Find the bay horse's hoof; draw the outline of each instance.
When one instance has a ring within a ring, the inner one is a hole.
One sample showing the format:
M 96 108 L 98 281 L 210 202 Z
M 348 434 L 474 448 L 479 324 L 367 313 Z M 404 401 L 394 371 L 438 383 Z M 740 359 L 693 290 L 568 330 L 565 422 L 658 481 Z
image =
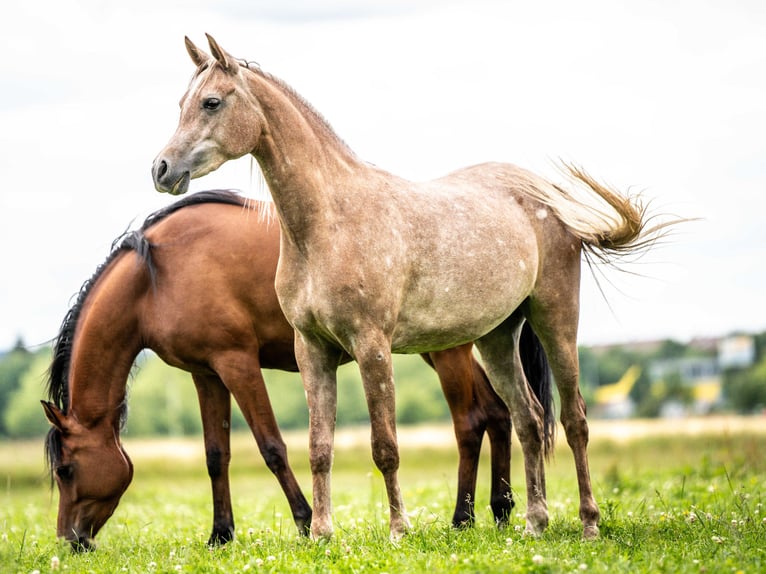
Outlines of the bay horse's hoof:
M 311 537 L 311 518 L 310 515 L 308 520 L 295 520 L 296 526 L 301 537 L 307 537 L 305 538 Z
M 224 529 L 214 529 L 207 543 L 208 546 L 215 547 L 222 546 L 234 539 L 234 533 L 233 529 L 226 528 Z

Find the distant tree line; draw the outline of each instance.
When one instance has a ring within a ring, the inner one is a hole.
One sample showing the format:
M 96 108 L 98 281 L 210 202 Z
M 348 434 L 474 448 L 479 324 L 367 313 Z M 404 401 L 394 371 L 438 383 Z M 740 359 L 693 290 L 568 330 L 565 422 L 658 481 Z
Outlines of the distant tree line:
M 126 434 L 133 436 L 167 435 L 175 436 L 201 433 L 201 424 L 196 394 L 189 374 L 168 366 L 152 353 L 146 352 L 139 356 L 129 388 L 129 413 Z M 693 356 L 708 352 L 695 347 L 668 340 L 647 351 L 627 346 L 614 346 L 605 351 L 588 347 L 580 347 L 581 389 L 589 405 L 598 386 L 615 382 L 633 365 L 642 366 L 641 375 L 629 393 L 637 407 L 635 416 L 648 417 L 657 416 L 661 405 L 668 400 L 686 400 L 689 390 L 681 379 L 670 377 L 659 392 L 648 376 L 651 361 Z M 44 396 L 44 383 L 51 356 L 50 347 L 29 352 L 20 340 L 14 347 L 0 357 L 0 438 L 22 438 L 42 436 L 49 428 L 39 403 Z M 418 357 L 396 355 L 394 364 L 397 390 L 397 418 L 400 425 L 450 421 L 449 411 L 435 372 Z M 766 410 L 766 332 L 755 336 L 756 360 L 750 367 L 726 370 L 722 376 L 725 403 L 721 407 L 728 411 L 747 414 Z M 299 374 L 267 370 L 264 374 L 273 408 L 282 429 L 306 428 L 308 422 L 308 411 Z M 338 426 L 368 423 L 367 408 L 356 364 L 341 366 L 338 372 Z M 235 404 L 232 423 L 233 430 L 247 430 L 247 424 Z
M 151 352 L 143 352 L 137 359 L 128 387 L 128 403 L 129 411 L 125 435 L 148 436 L 154 435 L 177 436 L 201 433 L 201 422 L 197 397 L 191 377 L 188 373 L 168 366 Z M 0 357 L 0 438 L 25 438 L 45 435 L 49 427 L 39 402 L 45 398 L 45 381 L 51 357 L 51 349 L 47 347 L 31 352 L 20 341 L 13 349 Z M 397 390 L 397 419 L 400 424 L 450 421 L 449 410 L 436 374 L 419 356 L 396 356 L 394 365 Z M 300 375 L 276 370 L 263 370 L 271 402 L 281 429 L 307 428 L 308 424 L 308 410 Z M 366 424 L 369 420 L 363 390 L 356 365 L 352 363 L 338 369 L 338 425 Z M 232 430 L 247 430 L 247 425 L 235 402 L 233 402 Z

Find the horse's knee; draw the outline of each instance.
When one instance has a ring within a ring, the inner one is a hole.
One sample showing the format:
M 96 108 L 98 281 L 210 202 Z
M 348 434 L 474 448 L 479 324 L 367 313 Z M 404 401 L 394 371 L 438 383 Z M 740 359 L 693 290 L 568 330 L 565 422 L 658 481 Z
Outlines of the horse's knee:
M 517 422 L 515 421 L 514 427 L 524 450 L 532 449 L 537 453 L 542 448 L 544 433 L 542 421 L 540 417 L 526 417 L 525 419 Z
M 211 479 L 214 479 L 220 477 L 230 462 L 230 453 L 221 451 L 217 446 L 206 450 L 206 462 L 208 474 Z
M 268 441 L 261 449 L 261 453 L 265 463 L 272 473 L 277 473 L 287 467 L 287 459 L 286 448 L 283 442 L 276 441 Z
M 484 425 L 480 425 L 469 422 L 465 425 L 459 423 L 455 423 L 455 432 L 458 449 L 462 456 L 478 457 L 480 451 L 485 429 Z
M 566 435 L 567 441 L 570 447 L 588 446 L 589 438 L 589 428 L 584 413 L 580 416 L 571 416 L 565 417 L 562 412 L 561 422 Z
M 373 459 L 378 469 L 385 475 L 392 472 L 396 472 L 399 467 L 399 457 L 398 446 L 395 440 L 382 440 L 373 438 L 372 443 L 372 451 Z
M 324 443 L 311 445 L 309 457 L 311 473 L 314 474 L 320 473 L 321 474 L 329 473 L 331 471 L 333 454 L 332 444 Z

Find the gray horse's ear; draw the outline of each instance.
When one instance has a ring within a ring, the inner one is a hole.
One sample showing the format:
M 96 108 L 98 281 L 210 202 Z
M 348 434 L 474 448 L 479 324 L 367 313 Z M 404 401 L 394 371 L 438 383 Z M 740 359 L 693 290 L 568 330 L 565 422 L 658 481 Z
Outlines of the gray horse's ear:
M 40 400 L 46 416 L 51 425 L 63 433 L 66 432 L 66 415 L 54 404 L 48 401 Z
M 237 70 L 239 66 L 237 62 L 227 52 L 222 49 L 211 35 L 206 33 L 206 34 L 212 55 L 218 62 L 224 70 L 229 71 Z
M 194 64 L 198 67 L 211 57 L 205 52 L 196 47 L 196 45 L 185 35 L 185 43 L 187 51 L 190 57 Z

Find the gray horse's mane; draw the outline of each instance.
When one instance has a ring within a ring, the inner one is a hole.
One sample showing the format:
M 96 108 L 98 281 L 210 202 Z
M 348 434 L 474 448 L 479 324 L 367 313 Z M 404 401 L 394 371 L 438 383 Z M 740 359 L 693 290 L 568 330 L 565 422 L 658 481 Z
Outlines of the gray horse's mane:
M 328 120 L 308 101 L 291 86 L 280 78 L 268 72 L 264 71 L 258 63 L 245 60 L 238 60 L 240 66 L 258 75 L 270 83 L 278 88 L 305 114 L 315 120 L 316 125 L 318 125 L 324 134 L 332 138 L 345 148 L 351 154 L 356 156 L 356 154 L 332 127 Z

